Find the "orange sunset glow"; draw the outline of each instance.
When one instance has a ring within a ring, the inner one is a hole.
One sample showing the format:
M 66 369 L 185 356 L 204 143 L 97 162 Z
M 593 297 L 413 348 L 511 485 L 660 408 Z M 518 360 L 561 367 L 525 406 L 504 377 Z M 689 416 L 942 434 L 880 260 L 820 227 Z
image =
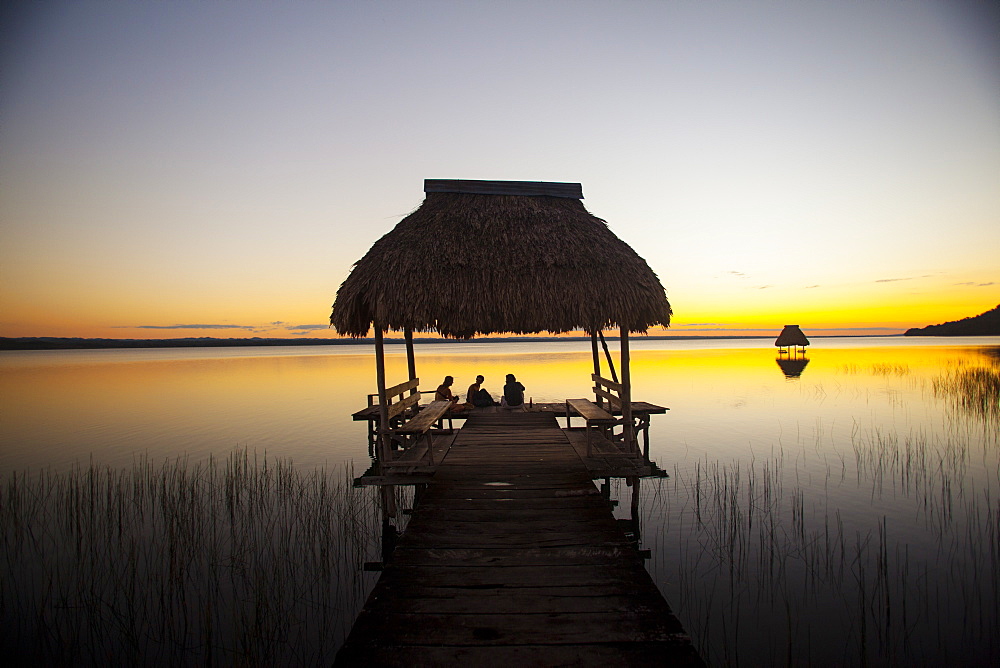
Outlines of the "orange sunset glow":
M 0 337 L 183 338 L 336 337 L 326 324 L 334 294 L 355 261 L 421 201 L 424 178 L 539 180 L 582 182 L 586 207 L 645 258 L 666 288 L 676 315 L 669 335 L 772 335 L 787 323 L 800 323 L 809 334 L 888 334 L 983 313 L 1000 302 L 1000 123 L 1000 50 L 991 3 L 678 2 L 531 4 L 531 22 L 522 3 L 132 3 L 22 3 L 5 14 L 0 135 Z

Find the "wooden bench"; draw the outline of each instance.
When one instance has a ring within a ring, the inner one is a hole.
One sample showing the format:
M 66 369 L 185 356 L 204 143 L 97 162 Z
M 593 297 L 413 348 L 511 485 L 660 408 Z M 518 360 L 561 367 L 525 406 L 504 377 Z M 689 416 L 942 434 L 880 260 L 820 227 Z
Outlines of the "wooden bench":
M 387 407 L 388 416 L 390 423 L 404 421 L 409 415 L 405 412 L 409 409 L 416 409 L 420 399 L 420 393 L 417 389 L 419 385 L 419 377 L 386 389 Z M 369 407 L 377 406 L 378 394 L 368 394 L 368 401 Z
M 566 399 L 567 430 L 570 426 L 571 417 L 574 411 L 585 420 L 587 432 L 587 457 L 592 456 L 592 437 L 594 429 L 600 429 L 615 425 L 618 421 L 608 412 L 589 400 L 582 399 Z
M 441 418 L 447 414 L 452 406 L 450 401 L 443 400 L 432 402 L 419 410 L 417 414 L 401 426 L 392 430 L 393 434 L 403 437 L 408 444 L 403 447 L 411 447 L 413 443 L 426 436 L 427 441 L 428 455 L 432 464 L 434 464 L 433 455 L 433 442 L 431 429 Z

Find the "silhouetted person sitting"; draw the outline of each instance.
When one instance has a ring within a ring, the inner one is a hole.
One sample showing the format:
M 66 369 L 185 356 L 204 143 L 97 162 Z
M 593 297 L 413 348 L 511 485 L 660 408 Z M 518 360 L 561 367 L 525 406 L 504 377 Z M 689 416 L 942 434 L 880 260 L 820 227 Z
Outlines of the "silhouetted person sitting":
M 513 374 L 506 374 L 506 383 L 504 386 L 504 395 L 502 404 L 505 408 L 524 410 L 524 395 L 525 387 L 519 382 L 518 382 Z
M 454 396 L 450 388 L 454 381 L 453 377 L 449 375 L 445 377 L 443 383 L 436 389 L 434 401 L 448 401 L 452 402 L 451 411 L 463 410 L 466 406 L 458 403 L 458 397 Z
M 489 392 L 481 387 L 485 379 L 483 375 L 477 375 L 476 380 L 469 388 L 467 395 L 466 402 L 476 407 L 488 407 L 496 405 L 492 397 Z

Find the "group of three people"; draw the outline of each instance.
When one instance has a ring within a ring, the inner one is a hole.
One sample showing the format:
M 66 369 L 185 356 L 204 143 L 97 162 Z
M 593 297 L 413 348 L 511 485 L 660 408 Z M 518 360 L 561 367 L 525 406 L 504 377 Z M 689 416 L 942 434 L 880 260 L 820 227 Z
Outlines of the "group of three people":
M 496 402 L 490 393 L 481 386 L 485 379 L 483 375 L 477 375 L 475 381 L 468 389 L 465 403 L 459 403 L 459 398 L 453 394 L 450 388 L 454 381 L 453 376 L 445 376 L 443 383 L 436 389 L 435 400 L 447 400 L 453 403 L 452 410 L 462 410 L 474 407 L 500 406 L 519 409 L 523 408 L 525 387 L 517 381 L 513 374 L 507 374 L 503 392 L 502 402 Z

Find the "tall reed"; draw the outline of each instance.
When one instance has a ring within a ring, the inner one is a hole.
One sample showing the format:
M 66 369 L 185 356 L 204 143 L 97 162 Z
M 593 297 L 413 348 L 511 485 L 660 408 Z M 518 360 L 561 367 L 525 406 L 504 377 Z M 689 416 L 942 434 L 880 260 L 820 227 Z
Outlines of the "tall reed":
M 641 529 L 652 552 L 650 570 L 707 662 L 719 665 L 998 665 L 1000 654 L 1000 470 L 993 470 L 986 479 L 975 479 L 969 469 L 967 444 L 959 438 L 931 444 L 921 433 L 901 437 L 891 432 L 854 433 L 854 461 L 827 466 L 827 480 L 802 484 L 810 475 L 801 460 L 806 447 L 793 458 L 782 453 L 764 460 L 726 462 L 703 459 L 684 467 L 676 466 L 668 479 L 642 485 Z
M 11 473 L 0 495 L 0 614 L 3 630 L 0 651 L 10 662 L 40 665 L 313 665 L 330 664 L 375 578 L 361 572 L 365 560 L 377 560 L 380 515 L 374 494 L 351 489 L 352 471 L 298 471 L 289 463 L 236 451 L 226 458 L 193 463 L 182 457 L 159 465 L 142 458 L 125 470 L 81 465 L 68 472 Z
M 949 398 L 957 408 L 978 417 L 988 424 L 995 427 L 1000 423 L 1000 368 L 993 366 L 964 366 L 950 370 L 932 381 L 935 394 Z

